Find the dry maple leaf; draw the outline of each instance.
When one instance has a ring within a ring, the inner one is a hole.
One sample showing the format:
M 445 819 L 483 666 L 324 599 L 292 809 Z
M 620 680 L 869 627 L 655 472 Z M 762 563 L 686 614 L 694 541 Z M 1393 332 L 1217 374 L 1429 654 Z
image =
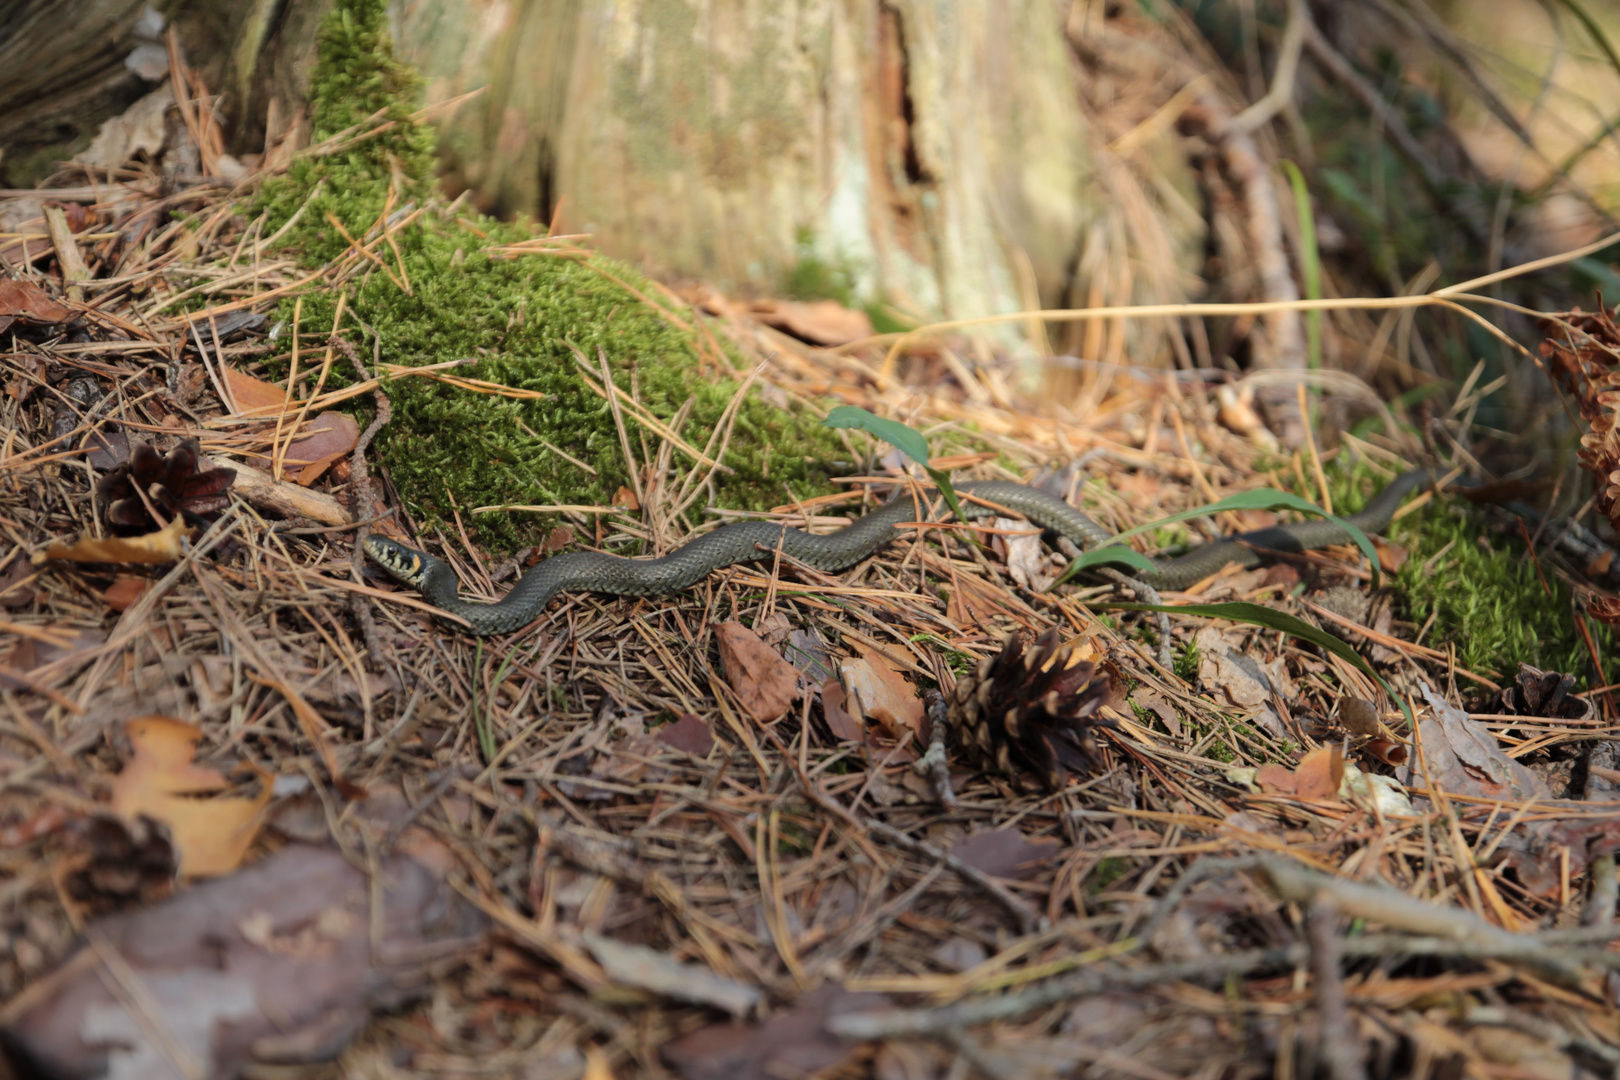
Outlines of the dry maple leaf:
M 185 517 L 193 527 L 207 524 L 227 503 L 227 493 L 236 475 L 229 469 L 215 469 L 199 472 L 200 453 L 197 439 L 186 439 L 162 458 L 150 444 L 136 443 L 128 461 L 108 472 L 98 483 L 97 497 L 108 505 L 106 519 L 114 531 L 126 535 L 150 532 L 159 525 L 150 512 L 155 509 L 173 517 Z
M 112 782 L 112 809 L 131 823 L 145 816 L 168 826 L 180 873 L 194 877 L 229 873 L 239 866 L 257 835 L 262 811 L 269 801 L 272 787 L 266 782 L 259 797 L 199 799 L 191 796 L 223 790 L 229 784 L 218 771 L 195 764 L 192 759 L 202 735 L 197 726 L 164 716 L 148 716 L 129 721 L 125 729 L 135 751 L 130 761 Z
M 1089 771 L 1098 759 L 1095 729 L 1114 725 L 1098 712 L 1112 694 L 1111 678 L 1089 661 L 1074 661 L 1072 648 L 1061 646 L 1057 630 L 1052 627 L 1025 648 L 1021 634 L 1012 635 L 999 655 L 983 661 L 975 675 L 959 679 L 950 702 L 951 729 L 961 732 L 964 749 L 980 763 L 1007 772 L 1016 766 L 1033 772 L 1053 790 L 1065 786 L 1069 771 Z

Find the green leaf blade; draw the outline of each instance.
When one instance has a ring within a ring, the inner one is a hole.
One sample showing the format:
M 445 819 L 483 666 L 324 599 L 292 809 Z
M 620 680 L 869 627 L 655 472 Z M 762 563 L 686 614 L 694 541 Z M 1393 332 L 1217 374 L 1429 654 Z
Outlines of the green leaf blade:
M 1318 506 L 1296 495 L 1271 488 L 1261 488 L 1229 495 L 1215 503 L 1197 507 L 1159 519 L 1119 534 L 1116 539 L 1121 540 L 1164 526 L 1193 518 L 1226 511 L 1290 509 L 1327 519 L 1342 528 L 1371 563 L 1375 579 L 1379 569 L 1376 550 L 1365 532 L 1347 520 L 1328 513 Z
M 830 428 L 863 430 L 877 438 L 894 446 L 920 465 L 927 467 L 929 460 L 927 441 L 920 433 L 909 427 L 896 421 L 880 417 L 861 407 L 849 405 L 839 405 L 830 410 L 823 424 Z

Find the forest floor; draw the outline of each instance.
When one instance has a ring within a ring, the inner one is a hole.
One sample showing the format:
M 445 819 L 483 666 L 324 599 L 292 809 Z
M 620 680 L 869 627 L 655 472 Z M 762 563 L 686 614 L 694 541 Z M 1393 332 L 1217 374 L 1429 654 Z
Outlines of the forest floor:
M 573 508 L 542 548 L 502 562 L 456 529 L 418 529 L 367 454 L 393 378 L 437 378 L 470 394 L 502 392 L 454 370 L 401 372 L 366 340 L 304 331 L 302 381 L 283 376 L 292 338 L 275 305 L 387 263 L 388 225 L 312 275 L 263 255 L 225 188 L 161 195 L 133 180 L 21 205 L 1 234 L 0 399 L 0 685 L 0 1026 L 37 1054 L 75 1065 L 110 1057 L 128 1075 L 256 1075 L 609 1077 L 958 1076 L 1526 1076 L 1610 1075 L 1620 1064 L 1613 848 L 1620 842 L 1620 770 L 1608 742 L 1620 725 L 1606 687 L 1579 692 L 1554 671 L 1475 669 L 1393 590 L 1420 519 L 1485 521 L 1451 542 L 1511 550 L 1484 513 L 1423 493 L 1378 552 L 1385 584 L 1352 546 L 1217 574 L 1165 602 L 1262 604 L 1342 637 L 1356 660 L 1252 621 L 1177 614 L 1165 666 L 1153 614 L 1118 611 L 1115 585 L 1054 584 L 1065 561 L 1020 521 L 920 526 L 847 573 L 830 577 L 781 557 L 715 572 L 691 590 L 646 600 L 568 594 L 519 634 L 472 639 L 356 555 L 357 522 L 451 559 L 471 595 L 497 597 L 529 561 L 570 548 L 668 552 L 697 530 L 744 515 L 678 513 L 685 448 L 644 424 L 633 393 L 611 410 L 643 485 L 618 505 Z M 888 369 L 883 346 L 817 348 L 715 295 L 645 298 L 722 339 L 745 360 L 738 396 L 859 405 L 924 432 L 936 469 L 1047 485 L 1119 530 L 1260 486 L 1288 488 L 1343 509 L 1423 458 L 1424 448 L 1398 423 L 1289 454 L 1269 445 L 1219 377 L 1113 368 L 1085 371 L 1068 407 L 1031 411 L 1018 368 L 951 338 L 918 345 Z M 951 731 L 947 769 L 929 767 L 930 689 L 950 697 L 1007 643 L 1054 632 L 1048 672 L 1085 666 L 1093 761 L 1055 784 L 972 757 Z M 853 443 L 847 492 L 785 503 L 765 516 L 818 531 L 841 527 L 903 480 L 887 447 Z M 1242 510 L 1153 533 L 1153 547 L 1261 526 L 1274 513 Z M 1581 575 L 1544 543 L 1534 571 L 1564 583 Z M 343 363 L 358 375 L 335 393 L 312 383 Z M 1442 552 L 1406 576 L 1435 577 Z

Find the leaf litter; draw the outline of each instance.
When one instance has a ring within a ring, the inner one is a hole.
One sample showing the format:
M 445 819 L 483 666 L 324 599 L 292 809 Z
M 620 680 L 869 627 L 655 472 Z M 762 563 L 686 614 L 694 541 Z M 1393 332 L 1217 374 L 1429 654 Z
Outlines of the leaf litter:
M 218 186 L 158 198 L 155 183 L 110 181 L 73 230 L 91 258 L 83 306 L 67 302 L 56 253 L 36 245 L 0 283 L 8 406 L 0 504 L 11 541 L 0 626 L 0 1025 L 64 1065 L 146 1076 L 184 1056 L 210 1077 L 331 1060 L 352 1074 L 611 1076 L 1031 1075 L 1086 1066 L 1133 1075 L 1296 1067 L 1322 1018 L 1312 958 L 1331 945 L 1355 1036 L 1394 1060 L 1471 1061 L 1551 1054 L 1620 1063 L 1613 990 L 1616 826 L 1611 704 L 1537 672 L 1463 711 L 1445 648 L 1387 614 L 1357 664 L 1314 640 L 1232 620 L 1259 603 L 1308 619 L 1293 583 L 1363 588 L 1354 551 L 1316 553 L 1279 573 L 1229 574 L 1168 600 L 1231 600 L 1172 618 L 1172 647 L 1200 660 L 1181 674 L 1161 666 L 1144 615 L 1113 612 L 1110 586 L 1045 583 L 1060 566 L 1018 522 L 995 525 L 985 547 L 957 528 L 924 528 L 835 579 L 789 566 L 736 567 L 671 598 L 564 597 L 530 635 L 479 643 L 432 619 L 417 598 L 353 574 L 353 521 L 376 510 L 354 478 L 358 427 L 336 403 L 297 412 L 266 364 L 288 354 L 264 324 L 298 280 L 290 263 L 253 256 L 252 224 Z M 1122 530 L 1238 492 L 1274 486 L 1275 446 L 1223 385 L 1123 379 L 1079 413 L 1036 419 L 1011 408 L 1014 367 L 949 338 L 912 347 L 897 378 L 881 371 L 882 347 L 815 348 L 730 304 L 681 314 L 751 359 L 777 355 L 759 384 L 776 398 L 843 402 L 932 431 L 917 461 L 1004 480 L 1081 462 L 1087 511 Z M 674 485 L 654 482 L 617 499 L 649 545 L 669 551 L 701 520 L 672 513 Z M 955 730 L 931 764 L 932 697 L 990 684 L 979 758 Z M 778 324 L 813 341 L 847 340 L 858 322 L 777 306 Z M 1398 432 L 1349 446 L 1383 478 L 1421 450 Z M 402 519 L 390 527 L 473 570 L 490 554 Z M 905 460 L 857 436 L 858 476 L 893 479 Z M 338 288 L 370 263 L 353 249 L 300 288 Z M 1034 734 L 1004 741 L 1009 700 Z M 203 309 L 181 319 L 164 307 L 187 289 Z M 204 224 L 195 234 L 156 225 L 171 210 Z M 453 207 L 418 207 L 442 228 L 461 228 Z M 1529 1042 L 1490 1048 L 1485 1033 L 1509 1028 Z M 664 443 L 640 430 L 650 478 Z M 1414 732 L 1390 692 L 1418 704 Z M 1589 456 L 1613 457 L 1606 427 Z M 355 325 L 319 330 L 360 344 Z M 140 293 L 106 283 L 140 273 Z

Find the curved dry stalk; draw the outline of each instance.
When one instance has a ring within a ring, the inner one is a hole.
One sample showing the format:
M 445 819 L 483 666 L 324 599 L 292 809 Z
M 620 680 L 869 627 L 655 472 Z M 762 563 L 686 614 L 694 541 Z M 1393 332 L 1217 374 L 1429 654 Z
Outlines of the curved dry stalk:
M 1112 318 L 1219 316 L 1266 314 L 1280 311 L 1383 310 L 1426 307 L 1463 300 L 1509 307 L 1505 302 L 1473 293 L 1478 288 L 1580 259 L 1620 242 L 1620 231 L 1581 247 L 1518 265 L 1429 292 L 1397 297 L 1351 297 L 1230 303 L 1196 303 L 1145 305 L 1013 312 L 933 323 L 895 334 L 878 335 L 837 347 L 844 351 L 871 344 L 890 344 L 879 375 L 892 381 L 892 370 L 900 352 L 911 343 L 926 336 L 953 330 L 1026 320 L 1034 316 L 1050 322 L 1083 321 Z

